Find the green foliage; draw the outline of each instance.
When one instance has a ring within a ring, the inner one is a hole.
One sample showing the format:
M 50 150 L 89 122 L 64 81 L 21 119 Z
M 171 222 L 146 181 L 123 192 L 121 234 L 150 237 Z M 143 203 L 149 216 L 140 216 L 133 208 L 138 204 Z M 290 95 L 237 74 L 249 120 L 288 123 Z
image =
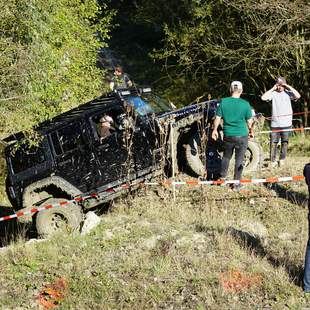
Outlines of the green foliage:
M 252 1 L 238 0 L 234 2 L 214 0 L 205 2 L 196 0 L 190 3 L 187 8 L 187 14 L 182 14 L 179 9 L 179 18 L 165 19 L 165 47 L 153 53 L 154 57 L 165 61 L 169 74 L 175 79 L 184 78 L 188 84 L 198 81 L 197 94 L 201 94 L 201 81 L 205 84 L 204 90 L 213 88 L 215 95 L 226 93 L 231 79 L 241 79 L 246 82 L 246 89 L 259 93 L 266 87 L 269 88 L 276 75 L 285 75 L 299 89 L 305 89 L 309 75 L 309 70 L 304 63 L 309 61 L 309 22 L 310 11 L 307 1 L 259 1 Z M 167 10 L 173 12 L 173 3 Z M 158 16 L 152 19 L 158 21 Z M 187 1 L 181 1 L 182 5 Z
M 103 3 L 101 9 L 95 0 L 78 1 L 61 0 L 51 1 L 35 0 L 25 1 L 8 0 L 4 4 L 4 8 L 0 13 L 0 45 L 4 51 L 0 57 L 1 78 L 0 83 L 0 113 L 4 121 L 1 125 L 0 132 L 6 134 L 19 130 L 27 130 L 34 124 L 71 108 L 86 100 L 94 97 L 102 91 L 102 73 L 96 66 L 98 48 L 107 45 L 106 41 L 109 37 L 109 32 L 111 28 L 111 18 L 115 12 L 107 10 Z M 96 21 L 100 15 L 100 22 Z

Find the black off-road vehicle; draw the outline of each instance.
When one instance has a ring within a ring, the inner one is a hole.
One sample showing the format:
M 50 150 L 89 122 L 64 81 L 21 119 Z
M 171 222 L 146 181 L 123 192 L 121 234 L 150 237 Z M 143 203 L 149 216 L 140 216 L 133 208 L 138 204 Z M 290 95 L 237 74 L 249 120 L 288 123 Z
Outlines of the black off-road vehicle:
M 36 145 L 29 144 L 21 132 L 4 139 L 8 144 L 5 151 L 8 169 L 7 186 L 7 194 L 15 210 L 27 211 L 35 206 L 42 206 L 72 199 L 78 196 L 93 196 L 79 203 L 71 203 L 61 207 L 49 209 L 36 213 L 33 217 L 39 235 L 47 236 L 61 228 L 78 229 L 83 219 L 83 211 L 112 200 L 127 188 L 132 189 L 144 181 L 166 173 L 172 168 L 175 174 L 180 167 L 193 174 L 208 177 L 216 177 L 220 166 L 220 142 L 214 143 L 208 138 L 218 101 L 214 100 L 187 106 L 175 111 L 162 99 L 153 94 L 149 88 L 119 90 L 102 96 L 39 125 L 35 130 L 41 137 Z M 260 164 L 262 151 L 257 143 L 250 141 L 247 156 L 246 166 L 250 169 L 254 169 Z M 19 221 L 31 221 L 32 217 L 19 217 Z

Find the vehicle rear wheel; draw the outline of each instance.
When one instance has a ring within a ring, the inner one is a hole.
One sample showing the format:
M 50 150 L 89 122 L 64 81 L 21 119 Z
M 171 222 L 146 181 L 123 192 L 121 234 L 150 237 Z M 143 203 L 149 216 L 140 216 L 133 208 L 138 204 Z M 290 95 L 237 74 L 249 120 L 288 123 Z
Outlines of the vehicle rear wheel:
M 36 219 L 36 229 L 39 236 L 45 238 L 51 237 L 54 233 L 73 233 L 79 231 L 83 218 L 81 207 L 73 203 L 69 203 L 62 206 L 59 206 L 38 212 Z M 52 198 L 44 202 L 41 206 L 44 206 L 52 204 L 56 204 L 61 202 L 68 201 L 65 199 Z

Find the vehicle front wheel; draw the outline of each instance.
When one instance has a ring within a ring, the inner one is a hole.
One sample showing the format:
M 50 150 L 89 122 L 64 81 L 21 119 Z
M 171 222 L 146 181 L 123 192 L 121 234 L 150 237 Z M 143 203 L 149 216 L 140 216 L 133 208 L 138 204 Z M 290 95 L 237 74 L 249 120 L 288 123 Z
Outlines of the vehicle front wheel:
M 36 219 L 36 229 L 39 236 L 44 238 L 48 238 L 57 233 L 73 233 L 79 231 L 83 218 L 83 214 L 80 206 L 76 205 L 73 203 L 68 203 L 62 206 L 58 206 L 38 212 Z M 53 204 L 60 204 L 58 203 L 68 201 L 64 199 L 53 198 L 44 202 L 41 206 L 45 206 Z

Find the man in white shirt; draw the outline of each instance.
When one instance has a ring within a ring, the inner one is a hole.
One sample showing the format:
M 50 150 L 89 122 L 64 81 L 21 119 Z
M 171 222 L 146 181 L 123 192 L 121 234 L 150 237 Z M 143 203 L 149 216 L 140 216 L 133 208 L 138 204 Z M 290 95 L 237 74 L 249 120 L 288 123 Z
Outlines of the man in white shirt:
M 286 82 L 285 78 L 281 77 L 278 77 L 275 84 L 271 89 L 267 91 L 262 95 L 261 99 L 265 101 L 272 101 L 272 112 L 271 129 L 272 131 L 270 137 L 270 158 L 272 167 L 276 167 L 278 164 L 276 160 L 277 158 L 277 147 L 280 140 L 281 140 L 281 148 L 279 160 L 279 165 L 282 166 L 286 157 L 288 144 L 289 133 L 288 129 L 291 129 L 292 125 L 292 118 L 293 112 L 291 102 L 291 100 L 297 101 L 300 97 L 300 93 Z

